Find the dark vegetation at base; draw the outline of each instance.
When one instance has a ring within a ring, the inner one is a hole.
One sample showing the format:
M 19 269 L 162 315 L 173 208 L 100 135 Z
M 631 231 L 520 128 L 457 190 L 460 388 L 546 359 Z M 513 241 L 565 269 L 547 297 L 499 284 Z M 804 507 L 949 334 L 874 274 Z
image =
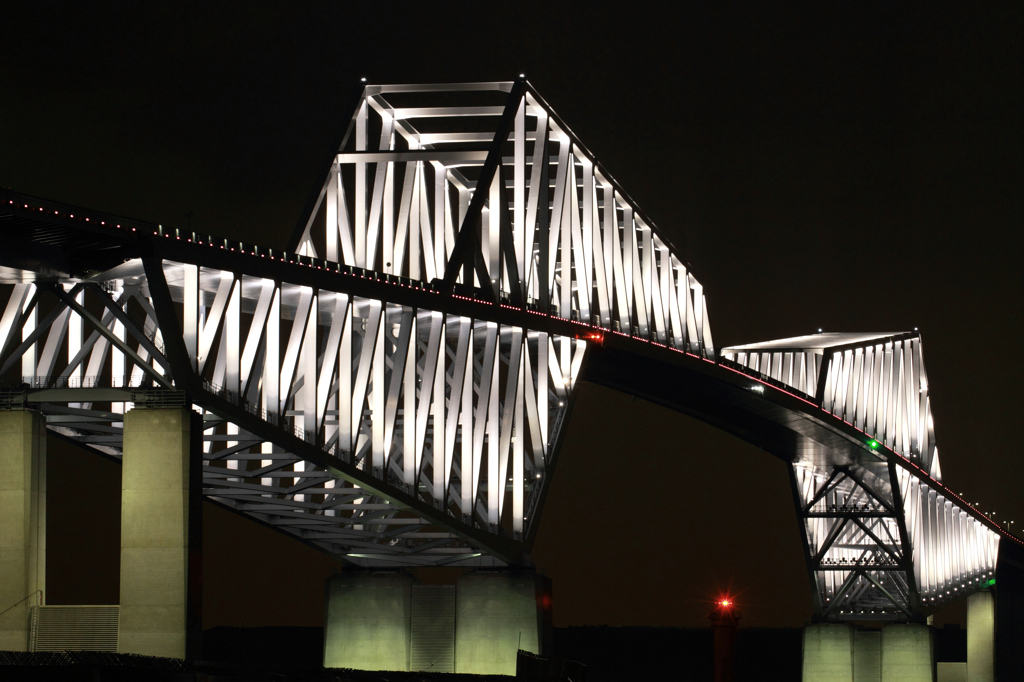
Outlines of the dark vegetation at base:
M 455 675 L 436 673 L 367 672 L 322 669 L 323 628 L 278 627 L 248 628 L 218 627 L 204 632 L 202 661 L 187 663 L 172 659 L 86 652 L 58 654 L 0 654 L 0 678 L 11 681 L 80 680 L 91 682 L 118 682 L 129 680 L 251 682 L 449 682 L 471 680 L 478 682 L 511 682 L 515 677 Z M 712 637 L 709 629 L 630 627 L 578 627 L 554 629 L 555 656 L 587 665 L 587 682 L 618 682 L 671 680 L 681 682 L 710 682 L 713 678 Z M 737 632 L 735 682 L 747 680 L 800 680 L 801 630 L 742 628 Z
M 241 628 L 219 627 L 203 632 L 203 660 L 190 664 L 180 661 L 137 656 L 80 652 L 73 654 L 13 654 L 0 651 L 0 680 L 78 680 L 100 682 L 131 680 L 246 682 L 268 681 L 293 682 L 440 682 L 472 680 L 476 682 L 512 682 L 512 677 L 389 672 L 385 673 L 322 669 L 323 629 L 292 627 Z M 705 628 L 607 627 L 554 628 L 554 656 L 587 665 L 586 682 L 709 682 L 713 679 L 712 632 Z M 802 629 L 740 628 L 737 632 L 735 655 L 735 681 L 800 681 Z M 966 661 L 966 632 L 955 626 L 935 630 L 935 648 L 937 661 Z
M 685 682 L 710 682 L 714 679 L 713 640 L 710 629 L 697 628 L 609 627 L 555 628 L 555 656 L 577 661 L 588 665 L 588 682 L 624 682 L 662 680 Z M 738 628 L 734 664 L 734 681 L 799 681 L 801 677 L 802 630 L 796 629 Z
M 97 682 L 119 682 L 123 680 L 157 680 L 171 682 L 255 682 L 259 681 L 302 682 L 450 682 L 470 680 L 477 682 L 512 682 L 513 677 L 390 672 L 370 672 L 322 669 L 323 628 L 286 627 L 245 628 L 221 627 L 204 631 L 202 660 L 190 663 L 169 659 L 85 652 L 69 654 L 0 654 L 0 675 L 3 680 L 67 680 Z M 709 629 L 632 627 L 579 627 L 554 629 L 555 656 L 587 665 L 586 682 L 677 681 L 710 682 L 713 678 L 712 637 Z M 747 680 L 800 680 L 800 630 L 742 628 L 737 632 L 735 682 Z
M 198 660 L 190 662 L 177 659 L 99 652 L 52 652 L 32 653 L 0 651 L 0 679 L 4 682 L 290 682 L 514 682 L 520 678 L 498 675 L 460 675 L 437 673 L 377 672 L 342 669 L 324 669 L 317 666 L 292 665 L 262 666 L 250 662 L 243 665 Z M 522 682 L 541 682 L 524 678 Z
M 644 682 L 664 680 L 701 682 L 714 680 L 711 629 L 696 628 L 611 627 L 571 627 L 554 629 L 554 657 L 582 663 L 587 666 L 587 682 Z M 271 670 L 281 670 L 296 666 L 316 668 L 322 660 L 323 632 L 322 628 L 233 628 L 221 627 L 204 632 L 203 649 L 205 659 L 225 664 L 245 665 Z M 740 628 L 737 632 L 735 671 L 735 681 L 800 681 L 802 631 L 797 629 Z M 401 680 L 408 679 L 393 673 L 389 679 Z M 442 679 L 439 675 L 416 679 Z
M 582 662 L 588 666 L 588 682 L 629 682 L 633 680 L 672 680 L 680 682 L 701 682 L 713 680 L 712 634 L 709 629 L 660 628 L 650 627 L 600 627 L 555 628 L 554 639 L 555 654 L 560 657 Z
M 266 669 L 286 669 L 290 667 L 319 668 L 323 665 L 324 628 L 319 627 L 267 627 L 251 628 L 218 627 L 203 631 L 203 659 L 223 664 L 244 665 Z
M 965 662 L 967 658 L 967 631 L 956 624 L 949 624 L 934 630 L 934 646 L 936 662 Z

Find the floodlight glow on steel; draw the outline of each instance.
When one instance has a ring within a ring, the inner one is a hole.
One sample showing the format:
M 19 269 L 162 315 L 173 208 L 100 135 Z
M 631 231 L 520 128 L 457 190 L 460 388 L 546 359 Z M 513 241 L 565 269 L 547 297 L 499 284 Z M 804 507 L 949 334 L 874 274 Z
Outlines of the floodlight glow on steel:
M 594 343 L 668 364 L 698 359 L 710 385 L 739 373 L 786 404 L 790 395 L 844 435 L 839 457 L 824 447 L 789 468 L 807 543 L 819 615 L 835 621 L 840 612 L 918 615 L 922 605 L 945 601 L 956 586 L 995 567 L 999 543 L 1010 537 L 942 487 L 920 334 L 818 334 L 722 350 L 714 347 L 702 286 L 673 248 L 529 84 L 369 85 L 306 222 L 283 252 L 198 234 L 176 239 L 159 225 L 109 221 L 117 239 L 149 238 L 146 254 L 73 291 L 36 283 L 17 283 L 0 317 L 0 362 L 35 386 L 60 387 L 99 379 L 117 386 L 189 387 L 196 406 L 218 417 L 203 433 L 205 495 L 361 565 L 498 565 L 525 552 L 541 515 L 540 504 L 584 362 Z M 80 408 L 73 426 L 61 418 L 48 427 L 73 438 L 103 439 L 91 449 L 119 458 L 121 412 Z M 81 222 L 94 232 L 105 217 L 60 207 L 59 228 Z M 866 447 L 889 462 L 868 475 L 848 450 Z M 39 293 L 57 298 L 67 310 L 42 317 L 34 303 Z M 439 134 L 415 130 L 420 117 L 449 118 Z M 422 95 L 421 107 L 393 107 L 391 93 L 413 100 Z M 502 106 L 479 107 L 477 91 L 489 91 Z M 491 152 L 465 151 L 465 141 L 495 143 Z M 182 339 L 163 339 L 160 330 L 181 329 Z M 947 574 L 950 552 L 961 559 L 956 572 Z M 430 523 L 409 523 L 404 508 Z M 33 221 L 52 209 L 32 206 Z M 451 106 L 432 105 L 440 91 Z

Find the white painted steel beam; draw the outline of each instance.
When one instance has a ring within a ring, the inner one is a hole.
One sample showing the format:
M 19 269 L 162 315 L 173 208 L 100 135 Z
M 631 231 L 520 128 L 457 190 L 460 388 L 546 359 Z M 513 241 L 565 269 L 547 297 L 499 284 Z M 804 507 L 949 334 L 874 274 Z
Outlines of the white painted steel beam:
M 528 83 L 367 86 L 343 146 L 336 151 L 313 207 L 286 258 L 297 269 L 261 277 L 214 261 L 163 260 L 161 278 L 138 268 L 112 270 L 108 280 L 74 291 L 63 287 L 56 313 L 40 320 L 37 284 L 17 284 L 0 318 L 0 360 L 38 387 L 92 386 L 89 400 L 51 408 L 54 429 L 104 454 L 118 456 L 124 406 L 157 386 L 189 390 L 205 399 L 204 488 L 210 498 L 261 519 L 321 549 L 367 565 L 500 564 L 469 537 L 523 542 L 531 533 L 591 339 L 614 333 L 718 364 L 702 285 L 682 256 Z M 894 453 L 841 470 L 799 462 L 792 476 L 822 613 L 891 608 L 905 615 L 974 589 L 994 570 L 1000 537 L 942 488 L 920 335 L 914 334 L 823 335 L 724 349 L 723 365 L 763 384 L 786 390 Z M 304 276 L 308 267 L 432 294 L 416 301 Z M 165 280 L 170 301 L 157 302 L 148 276 Z M 476 301 L 480 314 L 456 302 Z M 176 325 L 182 339 L 164 337 Z

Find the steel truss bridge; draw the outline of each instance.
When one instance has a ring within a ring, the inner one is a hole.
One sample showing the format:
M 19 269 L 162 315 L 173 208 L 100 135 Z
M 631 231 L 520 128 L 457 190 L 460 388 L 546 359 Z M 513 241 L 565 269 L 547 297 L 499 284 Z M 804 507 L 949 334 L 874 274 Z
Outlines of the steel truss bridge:
M 0 221 L 4 241 L 0 271 L 9 295 L 0 322 L 0 407 L 31 407 L 44 413 L 51 433 L 111 458 L 121 456 L 123 413 L 134 406 L 191 405 L 203 415 L 203 492 L 207 498 L 353 564 L 365 566 L 503 566 L 527 562 L 580 379 L 620 389 L 711 423 L 789 462 L 793 495 L 819 619 L 921 619 L 935 607 L 980 588 L 994 575 L 999 542 L 1017 542 L 942 484 L 919 334 L 822 334 L 729 348 L 715 347 L 702 287 L 682 257 L 528 82 L 517 82 L 367 86 L 287 248 L 280 249 L 164 227 L 3 191 Z

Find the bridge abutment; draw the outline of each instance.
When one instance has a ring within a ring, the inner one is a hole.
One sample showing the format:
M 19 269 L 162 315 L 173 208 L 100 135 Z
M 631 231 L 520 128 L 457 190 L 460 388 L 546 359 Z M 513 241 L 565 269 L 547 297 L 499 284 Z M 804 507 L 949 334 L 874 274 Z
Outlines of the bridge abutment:
M 0 612 L 0 650 L 27 651 L 29 647 L 29 620 L 31 607 L 44 602 L 46 563 L 46 454 L 45 417 L 35 412 L 3 409 L 0 413 Z
M 188 408 L 170 409 L 133 409 L 124 415 L 124 440 L 122 470 L 120 582 L 120 620 L 117 652 L 186 659 L 196 654 L 201 628 L 201 462 L 193 460 L 193 453 L 200 454 L 202 449 L 194 442 L 202 433 L 199 415 Z

